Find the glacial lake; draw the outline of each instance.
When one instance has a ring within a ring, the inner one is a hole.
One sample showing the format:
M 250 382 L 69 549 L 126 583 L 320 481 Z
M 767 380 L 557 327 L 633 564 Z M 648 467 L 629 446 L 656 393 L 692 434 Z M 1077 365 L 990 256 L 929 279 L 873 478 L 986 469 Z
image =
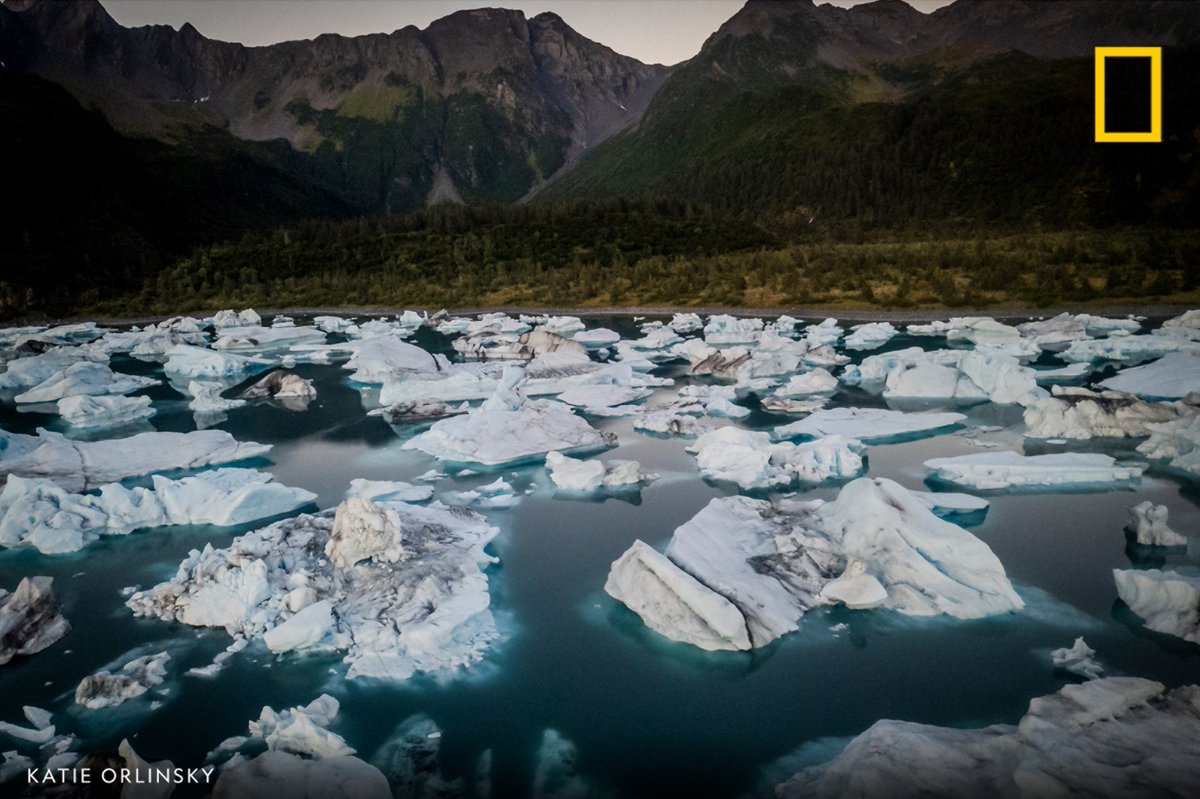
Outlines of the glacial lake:
M 112 751 L 125 736 L 144 758 L 197 767 L 221 740 L 245 731 L 266 704 L 278 710 L 330 693 L 342 703 L 333 728 L 367 760 L 407 716 L 424 713 L 440 726 L 442 771 L 469 779 L 482 752 L 491 750 L 494 797 L 527 796 L 543 732 L 553 728 L 578 748 L 577 772 L 600 792 L 615 797 L 771 795 L 771 787 L 806 759 L 828 759 L 842 742 L 884 717 L 964 727 L 1017 722 L 1032 698 L 1055 691 L 1072 678 L 1051 667 L 1049 652 L 1084 636 L 1110 674 L 1142 675 L 1174 687 L 1200 679 L 1200 647 L 1148 631 L 1118 600 L 1111 570 L 1132 564 L 1124 529 L 1130 506 L 1144 499 L 1169 506 L 1171 527 L 1192 537 L 1189 548 L 1139 566 L 1195 566 L 1200 551 L 1197 485 L 1152 467 L 1134 489 L 1089 492 L 984 493 L 992 504 L 985 515 L 955 518 L 994 550 L 1028 607 L 1021 613 L 978 621 L 906 618 L 887 611 L 813 610 L 797 631 L 753 653 L 709 653 L 661 638 L 602 590 L 610 565 L 638 538 L 661 550 L 674 531 L 715 497 L 737 493 L 737 486 L 705 482 L 699 475 L 687 440 L 636 433 L 631 418 L 589 418 L 596 427 L 617 434 L 620 444 L 602 457 L 633 459 L 661 477 L 634 494 L 595 500 L 556 495 L 541 464 L 449 477 L 435 484 L 437 492 L 477 487 L 502 476 L 524 495 L 511 509 L 480 511 L 503 532 L 489 548 L 501 561 L 487 572 L 503 637 L 483 662 L 449 680 L 420 677 L 401 683 L 346 681 L 338 655 L 274 654 L 254 645 L 234 656 L 213 679 L 180 675 L 189 667 L 205 665 L 230 642 L 223 630 L 203 630 L 131 616 L 120 590 L 167 580 L 192 548 L 227 546 L 237 534 L 262 526 L 167 528 L 102 539 L 71 555 L 47 556 L 27 548 L 0 550 L 0 584 L 11 589 L 25 575 L 48 574 L 73 632 L 45 652 L 0 667 L 0 720 L 22 723 L 22 704 L 54 710 L 59 731 L 80 735 L 80 751 Z M 353 478 L 410 481 L 440 464 L 431 457 L 399 447 L 417 428 L 395 428 L 365 411 L 377 405 L 378 388 L 353 385 L 341 364 L 297 366 L 293 371 L 314 381 L 318 398 L 302 413 L 266 402 L 232 410 L 218 427 L 241 439 L 274 445 L 261 465 L 284 484 L 314 491 L 321 509 L 337 505 Z M 1035 452 L 1097 450 L 1132 458 L 1134 442 L 1024 443 L 1019 408 L 985 404 L 959 409 L 970 417 L 966 429 L 919 440 L 868 446 L 868 474 L 927 490 L 925 459 L 987 451 L 978 441 Z M 157 709 L 139 699 L 102 713 L 73 707 L 78 681 L 138 647 L 172 651 L 168 694 Z M 148 390 L 158 410 L 148 427 L 179 432 L 196 429 L 186 398 L 165 384 Z M 63 428 L 56 415 L 17 411 L 0 404 L 0 427 L 13 432 Z M 161 364 L 117 355 L 111 365 L 119 371 L 162 377 Z M 765 430 L 799 417 L 763 412 L 751 398 L 754 413 L 741 425 Z M 639 325 L 629 317 L 592 317 L 584 321 L 637 338 Z M 879 398 L 843 388 L 829 406 L 883 406 Z M 945 339 L 898 336 L 872 354 L 912 346 L 940 348 Z M 654 374 L 682 378 L 644 402 L 652 406 L 685 384 L 684 366 L 672 364 Z M 450 355 L 449 339 L 423 327 L 410 341 Z M 833 483 L 800 493 L 832 500 L 839 486 Z

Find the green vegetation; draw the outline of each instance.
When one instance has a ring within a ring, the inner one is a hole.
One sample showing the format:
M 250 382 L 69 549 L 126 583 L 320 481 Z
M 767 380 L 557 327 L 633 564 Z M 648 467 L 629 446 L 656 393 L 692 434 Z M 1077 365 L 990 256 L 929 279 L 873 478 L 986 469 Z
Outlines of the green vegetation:
M 251 305 L 276 307 L 381 306 L 387 307 L 713 305 L 754 307 L 927 308 L 1076 305 L 1097 302 L 1196 302 L 1200 295 L 1200 232 L 1162 228 L 1131 228 L 1062 232 L 946 233 L 937 238 L 875 233 L 851 228 L 825 229 L 785 240 L 757 225 L 684 203 L 619 201 L 518 209 L 438 208 L 407 216 L 342 223 L 312 223 L 206 248 L 147 280 L 141 292 L 87 299 L 87 312 L 121 316 Z

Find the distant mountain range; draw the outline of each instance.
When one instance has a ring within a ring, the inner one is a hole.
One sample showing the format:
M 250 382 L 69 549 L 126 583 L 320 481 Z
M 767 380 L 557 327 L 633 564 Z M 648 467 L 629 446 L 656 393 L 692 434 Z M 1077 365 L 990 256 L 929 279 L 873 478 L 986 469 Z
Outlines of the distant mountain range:
M 666 196 L 789 225 L 837 219 L 867 226 L 905 227 L 927 220 L 1056 225 L 1200 219 L 1200 87 L 1200 3 L 1159 0 L 961 0 L 926 16 L 898 0 L 881 0 L 847 9 L 800 0 L 752 0 L 713 34 L 694 58 L 674 67 L 644 64 L 581 36 L 556 15 L 491 9 L 458 12 L 419 29 L 355 37 L 331 35 L 259 48 L 209 40 L 191 26 L 124 28 L 95 0 L 6 0 L 0 10 L 0 141 L 26 201 L 0 241 L 0 256 L 19 262 L 70 262 L 81 281 L 93 270 L 78 265 L 97 258 L 150 265 L 190 246 L 307 218 L 338 219 L 415 210 L 433 204 L 501 205 Z M 1167 142 L 1159 146 L 1112 147 L 1091 143 L 1092 47 L 1104 44 L 1153 44 L 1167 47 Z M 113 229 L 121 256 L 104 256 Z

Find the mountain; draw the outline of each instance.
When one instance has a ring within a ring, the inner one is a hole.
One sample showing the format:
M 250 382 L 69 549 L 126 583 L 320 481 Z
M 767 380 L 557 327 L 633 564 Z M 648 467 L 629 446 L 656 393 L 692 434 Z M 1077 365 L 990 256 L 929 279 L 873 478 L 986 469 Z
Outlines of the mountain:
M 707 40 L 699 54 L 668 76 L 639 123 L 604 144 L 546 193 L 551 198 L 647 195 L 691 199 L 733 212 L 788 214 L 803 220 L 851 220 L 877 226 L 909 225 L 915 220 L 957 218 L 976 224 L 1002 220 L 1060 225 L 1160 217 L 1197 219 L 1196 184 L 1200 174 L 1200 106 L 1193 76 L 1200 65 L 1200 4 L 1139 0 L 1113 0 L 957 2 L 925 16 L 899 0 L 883 0 L 846 9 L 809 2 L 751 1 Z M 1099 44 L 1158 44 L 1166 47 L 1167 142 L 1160 146 L 1097 145 L 1091 142 L 1093 98 L 1092 48 Z
M 669 70 L 620 55 L 578 34 L 553 13 L 526 19 L 521 12 L 490 8 L 454 13 L 421 30 L 411 26 L 386 34 L 349 37 L 329 35 L 260 48 L 206 39 L 192 25 L 125 28 L 114 21 L 97 1 L 6 0 L 0 19 L 0 57 L 11 69 L 34 74 L 65 86 L 85 105 L 98 108 L 120 133 L 178 143 L 216 129 L 244 142 L 286 141 L 298 156 L 290 166 L 294 173 L 364 213 L 410 210 L 435 201 L 510 203 L 531 195 L 607 137 L 636 121 Z

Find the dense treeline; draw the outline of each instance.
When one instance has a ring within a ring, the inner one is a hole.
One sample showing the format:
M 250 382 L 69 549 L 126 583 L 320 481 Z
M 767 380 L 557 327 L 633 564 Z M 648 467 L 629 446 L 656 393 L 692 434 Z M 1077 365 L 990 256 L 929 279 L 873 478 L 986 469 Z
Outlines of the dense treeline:
M 620 201 L 513 209 L 441 207 L 412 215 L 341 223 L 315 222 L 206 248 L 150 279 L 141 292 L 118 298 L 91 297 L 87 309 L 116 315 L 175 312 L 232 306 L 307 307 L 325 306 L 450 307 L 509 305 L 576 306 L 653 305 L 957 307 L 1160 300 L 1190 301 L 1200 288 L 1200 233 L 1186 229 L 1142 228 L 1064 232 L 953 233 L 915 239 L 856 228 L 830 228 L 785 240 L 755 224 L 687 203 Z

